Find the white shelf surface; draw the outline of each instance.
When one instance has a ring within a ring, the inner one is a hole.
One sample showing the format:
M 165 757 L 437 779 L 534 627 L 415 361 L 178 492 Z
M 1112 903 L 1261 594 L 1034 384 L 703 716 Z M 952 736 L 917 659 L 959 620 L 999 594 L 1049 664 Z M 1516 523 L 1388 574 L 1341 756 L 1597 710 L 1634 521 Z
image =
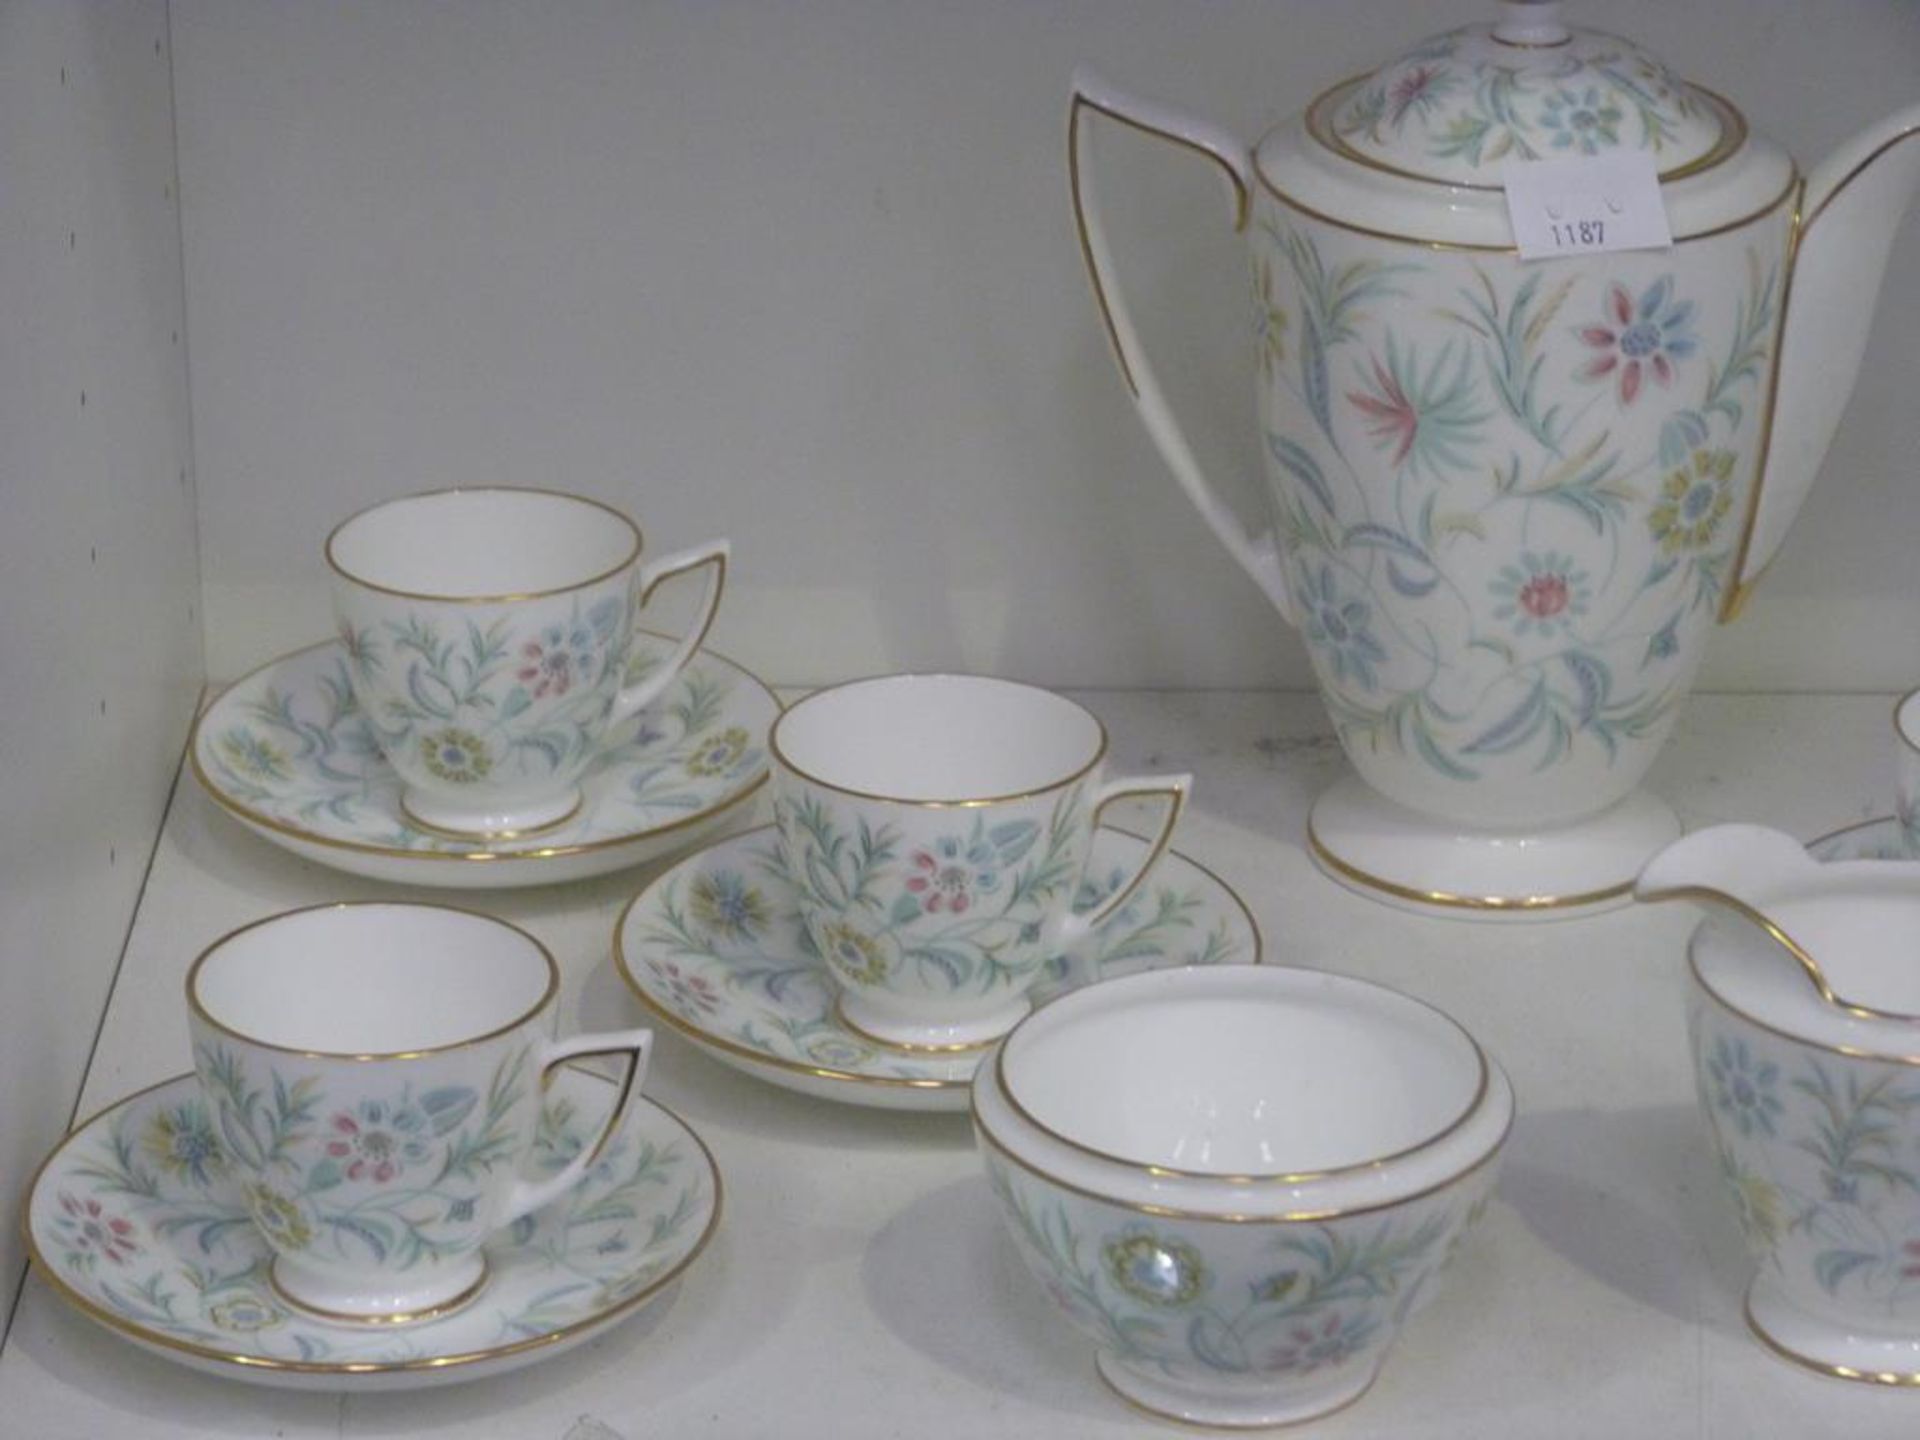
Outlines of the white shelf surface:
M 1768 1357 L 1746 1333 L 1739 1306 L 1748 1267 L 1694 1105 L 1682 1021 L 1682 946 L 1695 915 L 1668 905 L 1555 924 L 1493 927 L 1412 917 L 1363 901 L 1319 875 L 1301 848 L 1307 802 L 1343 765 L 1317 699 L 1296 694 L 1100 692 L 1081 696 L 1109 723 L 1118 767 L 1195 770 L 1196 800 L 1176 843 L 1239 890 L 1260 922 L 1269 961 L 1338 970 L 1391 984 L 1444 1006 L 1500 1056 L 1522 1104 L 1495 1203 L 1434 1304 L 1415 1319 L 1369 1397 L 1310 1430 L 1329 1437 L 1698 1437 L 1911 1436 L 1920 1422 L 1920 1395 L 1823 1379 Z M 1059 1319 L 998 1228 L 962 1116 L 888 1114 L 825 1103 L 766 1086 L 662 1033 L 648 1089 L 705 1137 L 725 1175 L 726 1211 L 709 1251 L 651 1306 L 582 1348 L 513 1374 L 430 1392 L 357 1396 L 292 1394 L 208 1378 L 135 1350 L 30 1281 L 0 1362 L 0 1435 L 25 1437 L 386 1436 L 446 1433 L 468 1440 L 639 1440 L 643 1436 L 1103 1436 L 1164 1430 L 1118 1402 L 1095 1377 L 1090 1346 Z M 205 943 L 247 920 L 313 901 L 401 893 L 299 861 L 240 830 L 185 779 L 169 811 L 79 1108 L 84 1115 L 187 1067 L 182 976 Z M 1891 699 L 1878 696 L 1698 696 L 1650 778 L 1690 825 L 1752 819 L 1809 837 L 1891 809 Z M 647 870 L 559 888 L 454 896 L 527 926 L 551 946 L 564 969 L 563 1029 L 627 1023 L 639 1013 L 609 959 L 613 920 Z

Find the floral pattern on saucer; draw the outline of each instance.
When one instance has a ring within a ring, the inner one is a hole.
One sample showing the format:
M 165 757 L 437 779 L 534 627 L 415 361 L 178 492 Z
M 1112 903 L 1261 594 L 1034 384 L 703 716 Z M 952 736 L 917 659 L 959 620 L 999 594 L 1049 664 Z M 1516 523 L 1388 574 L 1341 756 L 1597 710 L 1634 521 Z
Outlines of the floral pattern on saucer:
M 1830 833 L 1809 842 L 1807 848 L 1814 858 L 1826 862 L 1869 859 L 1910 861 L 1920 858 L 1920 845 L 1896 816 L 1885 816 L 1858 823 Z
M 714 818 L 759 787 L 767 776 L 766 736 L 780 703 L 754 676 L 711 652 L 700 651 L 625 739 L 596 759 L 583 780 L 582 809 L 555 829 L 485 845 L 410 825 L 400 807 L 401 780 L 382 755 L 352 689 L 345 646 L 332 640 L 281 658 L 236 683 L 213 702 L 197 726 L 189 753 L 196 773 L 210 796 L 257 832 L 321 863 L 402 883 L 499 886 L 573 879 L 656 858 L 697 823 Z M 635 681 L 669 654 L 672 641 L 643 631 L 637 635 L 626 678 Z M 448 860 L 539 860 L 541 864 L 447 865 Z
M 615 932 L 616 959 L 623 976 L 649 1010 L 718 1058 L 778 1085 L 850 1103 L 897 1109 L 965 1110 L 968 1084 L 982 1050 L 947 1055 L 891 1049 L 851 1031 L 837 1015 L 835 987 L 803 924 L 772 826 L 718 841 L 659 877 L 631 901 Z M 1242 901 L 1222 881 L 1175 850 L 1168 852 L 1143 888 L 1074 955 L 1054 957 L 1032 994 L 1036 1004 L 1092 981 L 1146 969 L 1185 964 L 1258 963 L 1262 941 Z M 1103 828 L 1095 833 L 1092 859 L 1075 904 L 1081 909 L 1096 904 L 1129 876 L 1147 842 L 1125 831 Z
M 57 1292 L 93 1319 L 174 1360 L 231 1377 L 296 1388 L 398 1388 L 493 1373 L 558 1351 L 633 1309 L 679 1274 L 702 1251 L 720 1214 L 720 1177 L 702 1142 L 675 1116 L 642 1098 L 621 1131 L 574 1191 L 489 1241 L 490 1280 L 476 1303 L 441 1320 L 402 1329 L 331 1323 L 281 1305 L 266 1282 L 271 1253 L 247 1214 L 239 1180 L 223 1161 L 199 1085 L 187 1074 L 132 1096 L 75 1129 L 43 1166 L 27 1205 L 32 1258 Z M 548 1092 L 533 1153 L 536 1173 L 553 1174 L 594 1137 L 617 1093 L 615 1085 L 593 1074 L 562 1069 Z

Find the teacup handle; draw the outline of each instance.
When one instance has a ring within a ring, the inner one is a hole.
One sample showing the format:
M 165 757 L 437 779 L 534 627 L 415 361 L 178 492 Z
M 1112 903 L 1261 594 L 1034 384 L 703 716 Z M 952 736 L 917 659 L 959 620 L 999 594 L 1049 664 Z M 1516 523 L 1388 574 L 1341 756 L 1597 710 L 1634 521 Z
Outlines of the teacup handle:
M 572 1159 L 557 1173 L 540 1181 L 515 1180 L 498 1223 L 502 1226 L 541 1208 L 572 1189 L 618 1131 L 636 1097 L 640 1094 L 651 1053 L 653 1033 L 645 1028 L 583 1035 L 544 1044 L 540 1059 L 540 1079 L 543 1091 L 554 1068 L 574 1058 L 623 1054 L 629 1057 L 620 1092 L 594 1143 Z
M 721 539 L 694 546 L 662 557 L 641 567 L 638 578 L 639 594 L 637 610 L 643 610 L 656 587 L 666 580 L 707 565 L 712 569 L 696 620 L 665 662 L 645 679 L 622 690 L 615 699 L 609 723 L 616 725 L 627 720 L 658 698 L 700 647 L 712 625 L 723 593 L 731 542 Z
M 1130 877 L 1100 904 L 1088 910 L 1072 912 L 1063 920 L 1056 945 L 1065 952 L 1083 941 L 1131 898 L 1168 848 L 1193 780 L 1190 774 L 1116 778 L 1103 784 L 1093 795 L 1092 822 L 1096 828 L 1102 811 L 1110 804 L 1124 798 L 1164 797 L 1167 802 L 1162 821 L 1146 852 Z

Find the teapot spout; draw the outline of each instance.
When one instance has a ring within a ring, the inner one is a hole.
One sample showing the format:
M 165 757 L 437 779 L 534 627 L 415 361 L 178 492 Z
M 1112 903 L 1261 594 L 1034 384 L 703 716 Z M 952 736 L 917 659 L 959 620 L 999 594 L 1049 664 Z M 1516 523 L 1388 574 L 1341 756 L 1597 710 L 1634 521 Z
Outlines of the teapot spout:
M 1811 486 L 1841 418 L 1866 348 L 1876 296 L 1896 231 L 1920 181 L 1920 103 L 1900 111 L 1853 137 L 1816 166 L 1804 185 L 1796 213 L 1792 257 L 1785 293 L 1769 429 L 1749 525 L 1720 618 L 1729 620 L 1742 609 L 1754 581 L 1776 553 Z

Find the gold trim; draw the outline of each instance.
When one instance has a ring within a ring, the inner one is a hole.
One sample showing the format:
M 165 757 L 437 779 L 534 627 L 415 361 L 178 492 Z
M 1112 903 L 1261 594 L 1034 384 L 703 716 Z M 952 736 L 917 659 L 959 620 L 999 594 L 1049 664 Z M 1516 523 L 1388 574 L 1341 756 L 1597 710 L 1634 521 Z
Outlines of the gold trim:
M 406 1326 L 448 1317 L 470 1306 L 479 1296 L 491 1278 L 491 1268 L 484 1251 L 476 1248 L 481 1271 L 477 1279 L 446 1301 L 411 1312 L 386 1314 L 336 1310 L 313 1304 L 296 1296 L 285 1287 L 277 1272 L 283 1256 L 276 1253 L 268 1269 L 267 1283 L 270 1291 L 290 1309 L 334 1324 L 375 1327 Z
M 1764 1329 L 1754 1315 L 1752 1307 L 1752 1295 L 1750 1289 L 1743 1303 L 1743 1311 L 1749 1329 L 1764 1346 L 1778 1357 L 1810 1371 L 1834 1378 L 1888 1387 L 1920 1387 L 1920 1373 L 1897 1371 L 1868 1371 L 1814 1358 L 1793 1350 Z
M 646 897 L 687 864 L 719 845 L 742 842 L 754 835 L 776 831 L 770 824 L 717 840 L 662 872 L 629 900 L 616 919 L 613 935 L 613 956 L 618 972 L 643 1009 L 704 1049 L 721 1051 L 754 1064 L 825 1080 L 882 1087 L 927 1090 L 953 1090 L 970 1086 L 973 1079 L 914 1079 L 905 1077 L 868 1075 L 808 1064 L 755 1050 L 693 1024 L 654 999 L 636 977 L 622 940 L 632 911 Z M 1252 938 L 1252 964 L 1263 964 L 1265 939 L 1245 900 L 1212 870 L 1176 849 L 1172 853 L 1212 881 L 1243 915 Z M 1114 832 L 1144 842 L 1146 838 L 1119 827 L 1104 827 Z
M 1759 434 L 1758 459 L 1750 490 L 1747 511 L 1730 571 L 1730 581 L 1716 619 L 1721 624 L 1732 622 L 1743 611 L 1760 576 L 1745 577 L 1745 570 L 1760 512 L 1763 490 L 1770 462 L 1779 384 L 1783 359 L 1782 351 L 1797 268 L 1798 253 L 1807 224 L 1802 215 L 1806 184 L 1796 170 L 1792 212 L 1785 254 L 1780 306 L 1773 339 L 1773 353 L 1765 400 L 1764 414 Z
M 1920 742 L 1908 734 L 1901 722 L 1901 715 L 1908 703 L 1920 696 L 1920 687 L 1907 692 L 1896 700 L 1893 713 L 1894 729 L 1897 742 L 1903 747 L 1920 755 Z
M 151 1084 L 96 1111 L 72 1129 L 39 1164 L 26 1189 L 27 1201 L 20 1209 L 20 1227 L 30 1258 L 43 1280 L 59 1298 L 93 1321 L 148 1346 L 247 1369 L 350 1376 L 451 1369 L 544 1348 L 610 1324 L 642 1305 L 679 1277 L 704 1252 L 719 1223 L 724 1205 L 723 1177 L 711 1151 L 699 1134 L 675 1113 L 649 1096 L 648 1101 L 689 1136 L 706 1160 L 713 1183 L 713 1212 L 703 1233 L 681 1260 L 641 1289 L 601 1313 L 547 1333 L 484 1350 L 398 1362 L 309 1362 L 230 1354 L 148 1332 L 121 1315 L 98 1305 L 68 1285 L 38 1248 L 31 1226 L 32 1200 L 48 1167 L 76 1138 L 113 1111 L 167 1086 L 197 1080 L 191 1072 Z M 613 1083 L 587 1070 L 579 1072 L 607 1084 Z
M 215 939 L 200 952 L 188 970 L 184 987 L 190 1016 L 216 1031 L 257 1049 L 316 1060 L 366 1062 L 416 1060 L 441 1055 L 496 1040 L 534 1021 L 557 997 L 561 983 L 558 966 L 547 947 L 523 928 L 477 911 L 433 902 L 382 900 L 325 902 L 284 911 L 248 922 Z M 245 934 L 282 921 L 327 912 L 380 908 L 403 908 L 459 915 L 510 931 L 532 946 L 546 967 L 547 984 L 535 1004 L 515 1018 L 482 1033 L 435 1045 L 394 1052 L 349 1052 L 318 1050 L 266 1041 L 215 1018 L 202 1003 L 197 987 L 201 969 L 221 948 Z
M 1304 203 L 1281 189 L 1261 168 L 1259 154 L 1256 150 L 1254 162 L 1255 174 L 1262 188 L 1277 201 L 1300 214 L 1333 228 L 1385 241 L 1409 244 L 1440 252 L 1483 253 L 1518 255 L 1517 246 L 1434 240 L 1362 226 L 1339 219 Z M 1802 184 L 1798 171 L 1794 169 L 1785 188 L 1763 206 L 1734 219 L 1706 229 L 1673 237 L 1673 246 L 1716 237 L 1743 228 L 1770 215 Z
M 333 528 L 323 545 L 323 561 L 337 576 L 354 586 L 383 595 L 446 604 L 503 604 L 553 597 L 589 587 L 609 579 L 635 564 L 644 549 L 644 536 L 638 525 L 629 517 L 605 502 L 565 492 L 514 486 L 454 487 L 389 498 L 365 507 L 348 516 Z M 582 580 L 540 590 L 486 595 L 454 595 L 408 590 L 371 581 L 350 571 L 338 560 L 333 550 L 344 529 L 384 508 L 453 495 L 501 493 L 542 496 L 599 509 L 621 523 L 631 533 L 631 549 L 622 561 Z
M 1168 803 L 1168 811 L 1150 843 L 1149 852 L 1125 885 L 1104 900 L 1085 917 L 1088 932 L 1099 927 L 1120 910 L 1134 896 L 1169 849 L 1173 833 L 1184 810 L 1191 779 L 1186 783 L 1139 783 L 1115 790 L 1096 804 L 1090 818 L 1093 830 L 1098 833 L 1100 815 L 1113 803 L 1124 800 L 1142 800 L 1152 797 L 1164 797 Z
M 800 780 L 822 789 L 852 798 L 920 809 L 970 809 L 1038 798 L 1082 780 L 1104 760 L 1109 747 L 1109 737 L 1103 722 L 1092 711 L 1065 696 L 1040 686 L 999 676 L 945 672 L 902 672 L 857 678 L 816 689 L 784 709 L 769 728 L 768 749 L 775 762 Z M 820 778 L 792 761 L 781 746 L 779 736 L 782 725 L 811 702 L 857 686 L 944 680 L 983 682 L 993 686 L 1017 688 L 1069 707 L 1093 722 L 1097 739 L 1093 755 L 1067 776 L 1016 792 L 961 799 L 912 799 L 857 789 Z
M 1289 1211 L 1273 1214 L 1253 1214 L 1241 1212 L 1203 1212 L 1121 1199 L 1073 1184 L 1041 1169 L 1037 1165 L 1013 1153 L 982 1119 L 977 1102 L 970 1104 L 969 1113 L 980 1142 L 1043 1183 L 1117 1209 L 1168 1219 L 1206 1223 L 1243 1224 L 1311 1223 L 1375 1213 L 1425 1199 L 1464 1180 L 1498 1158 L 1511 1134 L 1519 1108 L 1513 1105 L 1504 1128 L 1488 1150 L 1458 1172 L 1421 1189 L 1386 1200 L 1332 1209 Z
M 663 583 L 708 565 L 717 567 L 712 583 L 712 601 L 704 606 L 705 613 L 698 629 L 690 639 L 684 636 L 679 638 L 677 647 L 684 647 L 688 661 L 699 652 L 716 620 L 728 573 L 729 552 L 722 548 L 718 552 L 702 554 L 683 564 L 664 570 L 649 581 L 639 594 L 638 607 L 644 609 L 656 589 Z
M 1490 31 L 1489 38 L 1491 42 L 1508 48 L 1528 50 L 1542 50 L 1560 48 L 1572 43 L 1573 37 L 1571 33 L 1556 41 L 1521 41 L 1509 39 Z
M 1920 1025 L 1920 1014 L 1884 1011 L 1847 1000 L 1832 989 L 1821 967 L 1811 954 L 1771 918 L 1729 893 L 1707 885 L 1687 885 L 1640 892 L 1636 898 L 1645 903 L 1685 900 L 1717 906 L 1732 911 L 1759 928 L 1794 958 L 1822 1001 L 1834 1008 L 1862 1019 Z
M 1473 1118 L 1490 1090 L 1491 1072 L 1485 1052 L 1475 1039 L 1451 1016 L 1414 996 L 1391 992 L 1431 1013 L 1459 1034 L 1474 1055 L 1478 1078 L 1472 1096 L 1458 1115 L 1427 1137 L 1384 1155 L 1321 1170 L 1279 1173 L 1247 1174 L 1188 1170 L 1144 1161 L 1104 1150 L 1071 1138 L 1040 1120 L 1016 1097 L 1006 1074 L 1006 1044 L 1001 1047 L 994 1060 L 994 1084 L 1011 1109 L 1024 1121 L 1061 1144 L 1102 1161 L 1157 1178 L 1180 1178 L 1247 1186 L 1293 1185 L 1380 1169 L 1387 1164 L 1423 1151 L 1455 1134 Z
M 580 1168 L 580 1178 L 598 1160 L 624 1121 L 626 1108 L 630 1102 L 651 1041 L 638 1046 L 616 1046 L 599 1050 L 574 1052 L 550 1062 L 544 1067 L 540 1079 L 542 1097 L 551 1089 L 551 1073 L 584 1059 L 607 1059 L 624 1057 L 626 1061 L 616 1097 L 608 1119 Z
M 836 995 L 832 1009 L 834 1019 L 846 1029 L 861 1039 L 888 1050 L 923 1056 L 931 1059 L 955 1058 L 968 1053 L 981 1052 L 994 1045 L 1007 1031 L 1002 1031 L 982 1040 L 949 1044 L 924 1044 L 890 1039 L 865 1028 L 850 1019 L 844 1010 L 844 993 Z
M 1805 843 L 1808 851 L 1857 831 L 1885 824 L 1890 825 L 1898 825 L 1898 817 L 1894 815 L 1872 817 L 1843 826 L 1815 837 Z
M 1804 228 L 1810 228 L 1826 210 L 1829 205 L 1867 168 L 1892 148 L 1920 133 L 1920 123 L 1895 134 L 1878 146 L 1843 176 L 1828 192 L 1807 218 Z
M 1396 166 L 1363 153 L 1342 140 L 1323 114 L 1325 108 L 1335 108 L 1346 92 L 1374 77 L 1375 71 L 1341 80 L 1317 95 L 1304 112 L 1303 125 L 1310 139 L 1327 151 L 1357 165 L 1406 180 L 1452 190 L 1504 193 L 1505 184 L 1488 184 L 1449 179 Z M 1750 134 L 1743 114 L 1720 94 L 1687 81 L 1689 88 L 1705 98 L 1720 116 L 1720 129 L 1713 145 L 1692 160 L 1656 175 L 1661 184 L 1673 183 L 1703 173 L 1726 162 L 1745 145 Z M 1553 48 L 1526 46 L 1516 48 Z
M 1628 895 L 1636 882 L 1630 879 L 1604 889 L 1564 896 L 1482 897 L 1460 895 L 1442 891 L 1422 891 L 1371 875 L 1337 856 L 1319 839 L 1309 814 L 1307 829 L 1309 847 L 1314 857 L 1329 868 L 1356 883 L 1400 899 L 1433 906 L 1478 911 L 1533 913 L 1553 909 L 1570 909 L 1594 905 Z
M 1848 1045 L 1834 1044 L 1792 1032 L 1760 1018 L 1729 1000 L 1718 990 L 1714 988 L 1701 972 L 1696 951 L 1697 939 L 1689 941 L 1687 951 L 1689 971 L 1701 992 L 1726 1012 L 1755 1027 L 1779 1038 L 1807 1048 L 1852 1059 L 1920 1067 L 1920 1055 L 1899 1055 L 1867 1050 Z M 1842 834 L 1857 827 L 1847 827 L 1834 834 Z
M 1233 187 L 1235 194 L 1234 234 L 1244 231 L 1250 217 L 1251 197 L 1245 180 L 1223 157 L 1181 135 L 1157 129 L 1091 99 L 1076 89 L 1069 104 L 1068 151 L 1070 190 L 1083 265 L 1091 281 L 1111 346 L 1129 392 L 1138 400 L 1141 393 L 1119 332 L 1099 266 L 1095 259 L 1083 205 L 1079 141 L 1080 112 L 1083 107 L 1144 134 L 1156 137 L 1198 154 L 1219 166 Z
M 652 828 L 575 844 L 520 850 L 489 849 L 465 851 L 422 850 L 371 844 L 320 834 L 262 814 L 222 791 L 203 767 L 199 754 L 202 733 L 215 707 L 232 692 L 267 671 L 323 647 L 342 647 L 338 638 L 321 641 L 277 657 L 253 669 L 225 688 L 197 716 L 187 746 L 187 760 L 203 792 L 242 823 L 308 844 L 403 861 L 499 863 L 556 859 L 634 845 L 713 820 L 752 797 L 769 779 L 770 771 L 764 772 L 743 789 L 709 809 L 681 817 Z M 719 653 L 706 649 L 701 655 L 726 665 L 753 683 L 774 703 L 776 720 L 784 707 L 776 693 L 757 675 Z M 672 643 L 672 637 L 638 628 L 635 633 Z
M 1096 1361 L 1095 1374 L 1115 1397 L 1140 1414 L 1166 1424 L 1201 1433 L 1269 1431 L 1322 1421 L 1345 1411 L 1367 1396 L 1377 1381 L 1382 1367 L 1378 1361 L 1366 1382 L 1356 1393 L 1332 1406 L 1292 1420 L 1238 1421 L 1198 1420 L 1153 1406 L 1128 1394 L 1110 1377 L 1105 1368 Z
M 585 795 L 578 783 L 573 786 L 575 793 L 575 804 L 558 818 L 521 829 L 492 831 L 476 830 L 459 830 L 427 821 L 407 804 L 404 784 L 398 802 L 398 809 L 409 824 L 430 834 L 449 839 L 498 843 L 536 836 L 561 827 L 577 817 L 584 806 Z

